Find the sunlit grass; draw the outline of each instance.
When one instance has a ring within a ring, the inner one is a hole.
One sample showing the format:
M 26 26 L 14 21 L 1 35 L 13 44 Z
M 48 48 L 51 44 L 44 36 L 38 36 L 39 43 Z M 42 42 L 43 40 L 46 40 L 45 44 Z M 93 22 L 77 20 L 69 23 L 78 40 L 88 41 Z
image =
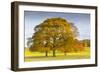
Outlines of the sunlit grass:
M 48 57 L 45 57 L 45 53 L 36 52 L 32 52 L 28 50 L 30 49 L 25 49 L 25 62 L 38 61 L 43 61 L 47 60 L 45 61 L 50 60 L 63 60 L 68 59 L 66 60 L 77 59 L 86 59 L 90 58 L 90 48 L 85 48 L 85 50 L 83 51 L 77 52 L 73 52 L 67 53 L 66 57 L 64 54 L 65 53 L 59 52 L 56 51 L 56 57 L 52 57 L 52 52 L 50 52 L 48 53 Z

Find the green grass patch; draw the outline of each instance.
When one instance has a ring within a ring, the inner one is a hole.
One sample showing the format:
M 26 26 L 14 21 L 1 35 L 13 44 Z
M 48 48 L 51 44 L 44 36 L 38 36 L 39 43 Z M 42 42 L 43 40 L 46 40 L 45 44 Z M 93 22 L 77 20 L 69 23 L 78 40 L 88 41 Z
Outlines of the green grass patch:
M 25 62 L 39 61 L 43 61 L 56 60 L 68 60 L 81 59 L 89 59 L 90 57 L 90 48 L 85 48 L 85 50 L 84 51 L 76 52 L 72 52 L 66 53 L 66 57 L 63 52 L 57 52 L 56 50 L 56 57 L 54 57 L 52 56 L 52 52 L 50 52 L 48 53 L 48 57 L 45 56 L 45 53 L 37 52 L 32 52 L 28 50 L 30 49 L 25 49 L 25 53 L 24 58 L 25 56 Z

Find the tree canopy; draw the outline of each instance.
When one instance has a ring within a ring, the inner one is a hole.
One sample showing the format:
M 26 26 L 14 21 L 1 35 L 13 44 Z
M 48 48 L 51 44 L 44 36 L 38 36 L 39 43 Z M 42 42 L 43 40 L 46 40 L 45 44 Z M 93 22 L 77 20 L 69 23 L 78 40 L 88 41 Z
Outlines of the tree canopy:
M 35 34 L 34 32 L 31 38 L 31 45 L 29 47 L 30 51 L 34 51 L 45 52 L 47 57 L 48 53 L 48 52 L 52 51 L 53 55 L 53 56 L 57 56 L 55 55 L 57 50 L 64 51 L 62 52 L 67 52 L 71 50 L 72 49 L 78 48 L 80 47 L 75 47 L 76 44 L 74 43 L 80 43 L 76 41 L 76 37 L 78 34 L 78 30 L 76 26 L 72 23 L 68 22 L 66 19 L 62 18 L 49 18 L 45 20 L 34 28 L 35 32 Z M 30 43 L 29 41 L 28 44 Z

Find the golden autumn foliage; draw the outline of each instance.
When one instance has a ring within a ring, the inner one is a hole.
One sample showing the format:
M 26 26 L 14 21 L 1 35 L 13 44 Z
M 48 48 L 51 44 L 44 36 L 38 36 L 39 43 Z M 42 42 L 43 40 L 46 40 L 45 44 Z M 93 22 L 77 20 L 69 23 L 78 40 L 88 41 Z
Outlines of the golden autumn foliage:
M 66 20 L 62 18 L 51 18 L 47 19 L 35 27 L 35 33 L 32 35 L 31 40 L 31 45 L 29 47 L 30 51 L 32 51 L 45 52 L 46 54 L 46 56 L 48 56 L 48 52 L 52 51 L 54 57 L 55 56 L 57 55 L 55 55 L 57 50 L 64 52 L 64 53 L 72 51 L 78 51 L 83 49 L 83 45 L 77 40 L 76 39 L 77 33 L 78 35 L 78 30 L 76 26 L 72 23 L 70 23 Z

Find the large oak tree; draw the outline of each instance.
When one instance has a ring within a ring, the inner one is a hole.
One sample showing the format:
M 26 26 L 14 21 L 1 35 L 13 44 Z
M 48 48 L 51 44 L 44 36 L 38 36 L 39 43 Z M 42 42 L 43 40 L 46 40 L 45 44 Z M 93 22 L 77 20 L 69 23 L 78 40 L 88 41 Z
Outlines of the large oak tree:
M 75 25 L 71 23 L 70 23 L 66 20 L 62 18 L 50 18 L 48 19 L 47 19 L 38 25 L 34 28 L 35 32 L 35 34 L 34 32 L 31 38 L 31 45 L 29 47 L 31 51 L 45 52 L 45 55 L 48 56 L 48 52 L 52 51 L 53 56 L 56 56 L 56 50 L 64 50 L 62 51 L 66 53 L 68 50 L 69 52 L 73 43 L 73 40 L 77 38 L 76 37 L 78 33 L 78 31 Z

